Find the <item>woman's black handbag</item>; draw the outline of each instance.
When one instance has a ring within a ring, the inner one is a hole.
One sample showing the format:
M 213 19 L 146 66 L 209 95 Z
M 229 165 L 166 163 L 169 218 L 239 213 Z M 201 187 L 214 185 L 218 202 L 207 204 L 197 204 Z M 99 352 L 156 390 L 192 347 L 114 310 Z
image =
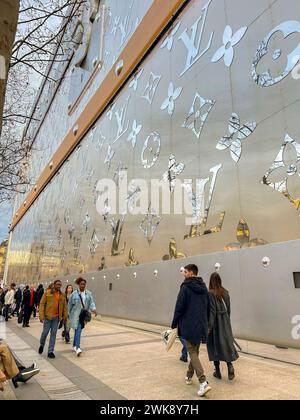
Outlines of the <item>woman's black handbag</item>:
M 91 314 L 85 307 L 82 298 L 81 294 L 78 292 L 81 302 L 83 308 L 80 313 L 79 318 L 79 322 L 81 326 L 82 329 L 84 329 L 86 323 L 91 322 Z
M 21 310 L 18 317 L 18 324 L 22 324 L 24 319 L 24 312 L 25 311 Z

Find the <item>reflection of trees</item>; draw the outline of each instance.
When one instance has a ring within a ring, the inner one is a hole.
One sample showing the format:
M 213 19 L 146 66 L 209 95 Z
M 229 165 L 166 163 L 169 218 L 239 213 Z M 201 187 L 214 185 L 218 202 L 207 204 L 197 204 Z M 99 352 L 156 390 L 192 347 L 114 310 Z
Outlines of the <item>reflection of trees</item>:
M 57 86 L 63 76 L 65 66 L 72 56 L 73 48 L 77 41 L 73 39 L 71 31 L 75 19 L 80 13 L 85 0 L 13 0 L 1 0 L 0 29 L 0 56 L 4 55 L 6 63 L 10 63 L 8 76 L 4 83 L 0 78 L 0 131 L 2 126 L 0 149 L 0 203 L 10 200 L 18 192 L 26 193 L 29 185 L 33 183 L 30 173 L 31 155 L 34 145 L 35 136 L 29 132 L 37 128 L 35 123 L 39 123 L 43 114 L 42 107 L 46 105 L 52 92 Z M 4 89 L 7 82 L 7 86 L 2 125 L 2 114 Z M 41 86 L 35 107 L 34 103 L 40 82 Z M 18 24 L 15 38 L 15 29 L 18 19 Z M 4 54 L 2 46 L 6 46 Z

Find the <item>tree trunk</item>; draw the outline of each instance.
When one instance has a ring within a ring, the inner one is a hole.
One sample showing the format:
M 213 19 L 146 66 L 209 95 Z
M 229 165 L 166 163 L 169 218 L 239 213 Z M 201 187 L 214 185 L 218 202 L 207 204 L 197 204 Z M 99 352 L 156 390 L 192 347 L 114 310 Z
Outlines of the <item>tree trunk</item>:
M 5 93 L 10 60 L 17 27 L 19 11 L 19 0 L 0 0 L 0 135 L 1 133 L 2 125 L 3 109 L 5 97 Z

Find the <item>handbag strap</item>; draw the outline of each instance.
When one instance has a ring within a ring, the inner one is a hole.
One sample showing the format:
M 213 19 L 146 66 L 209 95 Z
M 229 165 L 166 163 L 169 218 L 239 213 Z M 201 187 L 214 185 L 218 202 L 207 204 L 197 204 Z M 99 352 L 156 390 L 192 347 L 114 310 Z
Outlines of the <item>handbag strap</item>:
M 84 306 L 83 300 L 81 294 L 81 292 L 80 294 L 78 290 L 78 294 L 80 298 L 83 309 L 85 309 L 85 304 Z

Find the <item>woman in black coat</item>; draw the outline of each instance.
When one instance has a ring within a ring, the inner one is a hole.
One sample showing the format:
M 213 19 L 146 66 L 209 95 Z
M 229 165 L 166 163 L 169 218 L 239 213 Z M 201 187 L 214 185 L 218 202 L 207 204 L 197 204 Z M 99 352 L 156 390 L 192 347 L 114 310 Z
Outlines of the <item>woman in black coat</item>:
M 211 309 L 209 323 L 209 334 L 207 346 L 209 358 L 210 361 L 214 362 L 215 368 L 214 376 L 218 379 L 222 379 L 220 368 L 220 362 L 222 361 L 227 363 L 228 369 L 228 376 L 229 380 L 233 380 L 235 377 L 235 372 L 232 362 L 236 361 L 239 357 L 234 345 L 234 339 L 232 331 L 230 316 L 231 312 L 230 297 L 228 291 L 223 288 L 221 278 L 218 273 L 213 273 L 211 276 L 209 289 L 210 295 L 210 305 Z

